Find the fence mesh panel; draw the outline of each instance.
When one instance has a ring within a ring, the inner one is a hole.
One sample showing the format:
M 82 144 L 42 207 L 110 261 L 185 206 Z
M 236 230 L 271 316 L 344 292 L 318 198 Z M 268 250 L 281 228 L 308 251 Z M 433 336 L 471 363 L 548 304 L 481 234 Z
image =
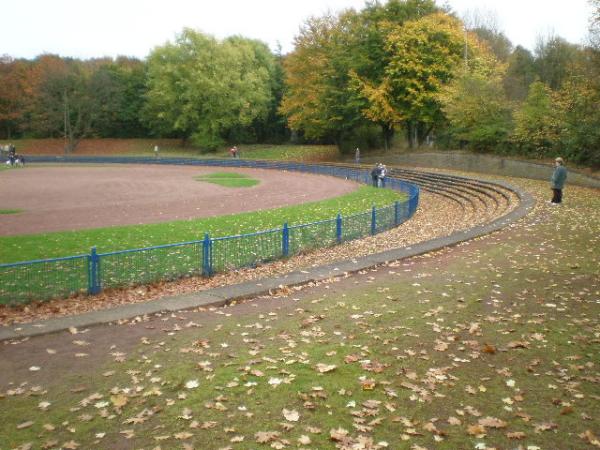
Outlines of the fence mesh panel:
M 343 218 L 342 235 L 342 240 L 345 241 L 356 239 L 361 237 L 368 236 L 371 232 L 371 211 L 368 212 L 356 214 Z
M 289 227 L 289 255 L 299 254 L 300 252 L 312 250 L 318 248 L 328 247 L 336 244 L 337 240 L 336 233 L 336 219 L 308 224 Z
M 393 228 L 395 225 L 395 206 L 393 205 L 392 205 L 376 209 L 376 231 L 377 233 Z
M 181 245 L 164 246 L 125 252 L 118 252 L 100 255 L 99 274 L 102 288 L 114 288 L 154 282 L 161 280 L 170 280 L 187 276 L 202 274 L 202 242 L 192 242 Z
M 57 297 L 67 297 L 74 294 L 87 292 L 88 286 L 88 255 L 76 257 L 45 261 L 37 261 L 26 264 L 0 265 L 0 304 L 16 305 L 36 300 L 44 300 Z
M 252 267 L 260 263 L 271 261 L 282 257 L 282 231 L 279 229 L 245 235 L 214 239 L 212 242 L 212 249 L 211 253 L 212 269 L 215 272 L 221 272 L 246 267 Z

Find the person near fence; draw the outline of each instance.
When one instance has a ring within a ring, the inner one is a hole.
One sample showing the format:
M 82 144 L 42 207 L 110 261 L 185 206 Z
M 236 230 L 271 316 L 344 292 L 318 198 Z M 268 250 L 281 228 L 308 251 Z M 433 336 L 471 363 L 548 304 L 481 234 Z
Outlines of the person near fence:
M 551 178 L 551 186 L 553 193 L 553 197 L 549 204 L 556 205 L 562 203 L 562 191 L 564 187 L 565 182 L 567 178 L 567 170 L 564 165 L 564 161 L 561 157 L 555 158 L 555 168 Z
M 371 174 L 373 187 L 378 187 L 379 171 L 379 163 L 375 165 L 371 171 Z
M 387 169 L 385 165 L 381 164 L 380 165 L 378 177 L 378 186 L 384 188 L 385 188 L 385 184 L 387 172 Z
M 360 149 L 357 147 L 355 151 L 355 163 L 358 164 L 360 163 Z
M 159 147 L 160 146 L 156 145 L 154 147 L 154 154 L 156 159 L 160 158 L 159 157 Z

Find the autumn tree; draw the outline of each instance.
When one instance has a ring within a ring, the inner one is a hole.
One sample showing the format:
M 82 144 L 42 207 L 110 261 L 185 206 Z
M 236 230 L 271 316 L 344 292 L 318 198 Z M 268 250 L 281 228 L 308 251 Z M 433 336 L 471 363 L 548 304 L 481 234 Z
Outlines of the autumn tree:
M 362 112 L 373 121 L 385 123 L 390 130 L 400 124 L 407 127 L 411 147 L 415 147 L 419 141 L 425 138 L 436 124 L 442 120 L 441 106 L 437 95 L 443 85 L 450 81 L 456 68 L 463 59 L 464 40 L 461 23 L 456 19 L 441 12 L 412 21 L 408 21 L 402 27 L 391 27 L 388 32 L 385 47 L 389 58 L 382 78 L 378 85 L 355 75 L 355 87 L 368 101 L 368 106 Z
M 300 34 L 295 39 L 295 50 L 284 59 L 285 89 L 280 110 L 288 118 L 288 125 L 292 130 L 301 131 L 307 139 L 332 138 L 337 144 L 345 131 L 361 119 L 359 110 L 352 107 L 348 85 L 348 64 L 342 57 L 344 37 L 339 18 L 329 15 L 322 17 L 309 19 L 300 30 Z
M 11 139 L 21 126 L 24 119 L 26 100 L 31 94 L 29 87 L 27 74 L 29 65 L 26 61 L 20 60 L 15 60 L 7 56 L 0 57 L 0 131 L 7 139 Z
M 25 132 L 39 137 L 65 137 L 65 152 L 70 153 L 75 150 L 81 139 L 88 137 L 94 132 L 94 124 L 102 113 L 102 100 L 98 94 L 98 85 L 95 81 L 94 72 L 97 67 L 106 63 L 105 61 L 94 61 L 84 62 L 73 59 L 64 59 L 54 55 L 42 55 L 33 62 L 33 75 L 34 83 L 32 100 L 28 106 L 28 121 Z
M 309 19 L 302 29 L 295 42 L 295 50 L 285 59 L 286 88 L 281 110 L 288 118 L 289 125 L 292 129 L 301 131 L 309 138 L 330 137 L 339 145 L 357 129 L 375 125 L 381 127 L 387 144 L 393 134 L 393 127 L 387 117 L 369 116 L 366 112 L 370 107 L 369 86 L 376 86 L 382 83 L 389 58 L 389 53 L 386 48 L 387 35 L 391 27 L 400 26 L 407 21 L 424 16 L 438 10 L 434 2 L 429 0 L 392 0 L 386 3 L 368 2 L 362 11 L 347 10 L 338 16 L 327 16 Z

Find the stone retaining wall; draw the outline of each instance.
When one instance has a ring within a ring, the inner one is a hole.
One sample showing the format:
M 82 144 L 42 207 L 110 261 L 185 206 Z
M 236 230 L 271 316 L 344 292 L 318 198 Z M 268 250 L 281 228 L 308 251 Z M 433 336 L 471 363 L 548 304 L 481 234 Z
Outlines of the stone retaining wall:
M 375 162 L 380 160 L 386 164 L 448 169 L 491 174 L 504 176 L 529 178 L 549 181 L 553 171 L 553 166 L 546 164 L 529 162 L 493 156 L 459 152 L 429 152 L 425 153 L 395 154 L 364 158 L 364 162 Z M 569 168 L 567 183 L 587 187 L 600 188 L 600 178 L 587 175 Z

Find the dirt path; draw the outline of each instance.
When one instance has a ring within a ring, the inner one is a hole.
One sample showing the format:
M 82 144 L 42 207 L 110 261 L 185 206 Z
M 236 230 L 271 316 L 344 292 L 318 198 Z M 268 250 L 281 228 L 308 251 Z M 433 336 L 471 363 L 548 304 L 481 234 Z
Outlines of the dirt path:
M 22 209 L 20 214 L 0 215 L 0 236 L 58 231 L 181 220 L 274 208 L 340 196 L 356 189 L 359 184 L 331 177 L 289 172 L 256 169 L 137 165 L 81 166 L 30 166 L 24 170 L 5 170 L 0 177 L 0 209 Z M 216 172 L 229 172 L 242 173 L 261 181 L 258 185 L 248 188 L 231 188 L 194 180 L 195 176 Z

